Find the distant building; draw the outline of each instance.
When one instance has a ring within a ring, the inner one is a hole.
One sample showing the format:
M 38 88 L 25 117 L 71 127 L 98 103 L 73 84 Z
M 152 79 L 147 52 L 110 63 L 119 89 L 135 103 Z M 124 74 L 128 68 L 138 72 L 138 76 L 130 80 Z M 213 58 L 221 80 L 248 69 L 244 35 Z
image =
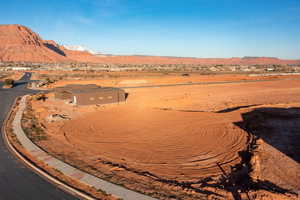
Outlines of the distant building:
M 55 89 L 54 93 L 56 99 L 68 100 L 72 102 L 73 104 L 78 105 L 109 104 L 123 102 L 126 100 L 127 95 L 124 90 L 119 88 L 105 87 L 100 87 L 96 85 L 92 84 L 88 85 L 68 85 L 64 87 L 60 87 Z
M 12 67 L 11 70 L 18 71 L 22 71 L 31 70 L 31 68 L 29 67 Z
M 267 68 L 266 67 L 266 71 L 275 71 L 275 68 L 271 67 Z

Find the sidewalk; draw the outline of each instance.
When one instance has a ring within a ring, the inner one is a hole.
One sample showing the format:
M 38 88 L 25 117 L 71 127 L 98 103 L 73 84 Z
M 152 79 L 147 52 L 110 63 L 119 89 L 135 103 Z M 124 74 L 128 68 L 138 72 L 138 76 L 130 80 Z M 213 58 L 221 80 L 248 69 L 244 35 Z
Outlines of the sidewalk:
M 17 112 L 12 124 L 13 128 L 13 131 L 16 136 L 18 140 L 26 151 L 40 161 L 57 170 L 64 174 L 66 176 L 76 180 L 81 183 L 91 187 L 94 187 L 95 189 L 104 191 L 109 194 L 113 195 L 115 197 L 120 198 L 126 200 L 154 200 L 154 198 L 147 196 L 137 192 L 132 191 L 122 187 L 106 181 L 94 176 L 77 169 L 73 167 L 68 164 L 61 161 L 48 154 L 32 142 L 26 135 L 22 129 L 21 124 L 21 118 L 26 106 L 26 95 L 20 100 L 20 104 Z

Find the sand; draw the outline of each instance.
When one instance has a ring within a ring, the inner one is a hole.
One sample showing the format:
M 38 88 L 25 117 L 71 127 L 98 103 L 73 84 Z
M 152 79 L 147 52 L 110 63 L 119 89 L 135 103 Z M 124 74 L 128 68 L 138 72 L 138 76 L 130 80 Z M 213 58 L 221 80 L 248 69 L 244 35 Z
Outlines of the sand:
M 222 199 L 232 199 L 232 194 L 227 190 L 222 192 L 222 189 L 212 186 L 198 185 L 199 181 L 208 177 L 213 178 L 215 182 L 225 174 L 229 175 L 234 167 L 242 162 L 241 152 L 246 151 L 253 136 L 241 124 L 248 122 L 244 114 L 260 108 L 299 106 L 300 98 L 300 82 L 296 80 L 280 80 L 266 82 L 226 84 L 220 85 L 202 85 L 154 88 L 126 89 L 130 96 L 125 104 L 115 105 L 75 107 L 54 99 L 52 93 L 46 102 L 33 101 L 32 104 L 35 115 L 39 118 L 49 136 L 47 140 L 38 143 L 41 147 L 54 154 L 79 167 L 115 182 L 123 184 L 132 189 L 151 194 L 162 199 L 168 199 L 166 195 L 174 194 L 177 198 L 188 199 L 215 197 L 218 193 L 222 195 Z M 273 168 L 268 166 L 275 162 L 279 150 L 265 139 L 265 144 L 272 145 L 272 151 L 265 145 L 260 145 L 259 153 L 254 156 L 257 162 L 254 166 L 253 180 L 267 180 L 279 187 L 297 192 L 299 183 L 297 178 L 293 177 L 299 170 L 299 162 L 287 162 L 290 156 L 281 152 L 276 171 L 277 175 L 284 178 L 276 179 L 273 174 Z M 262 199 L 283 198 L 296 199 L 289 196 L 267 192 L 261 195 L 261 191 L 249 191 L 249 194 L 258 199 Z M 46 120 L 49 115 L 54 113 L 67 114 L 72 120 L 63 120 L 55 122 L 50 122 Z M 291 167 L 290 171 L 286 170 L 287 164 Z M 168 82 L 168 78 L 160 81 Z M 94 79 L 89 82 L 98 83 Z M 288 188 L 284 187 L 288 182 Z M 154 191 L 161 194 L 153 194 Z M 188 186 L 183 185 L 190 182 Z M 62 82 L 58 82 L 57 87 Z

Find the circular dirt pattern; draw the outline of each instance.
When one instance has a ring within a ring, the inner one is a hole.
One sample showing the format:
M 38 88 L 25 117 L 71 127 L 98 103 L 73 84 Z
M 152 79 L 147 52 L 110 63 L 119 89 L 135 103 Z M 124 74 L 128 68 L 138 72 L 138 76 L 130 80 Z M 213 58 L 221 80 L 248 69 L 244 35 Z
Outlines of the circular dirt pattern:
M 238 152 L 245 149 L 248 141 L 248 134 L 233 123 L 241 120 L 239 113 L 204 113 L 172 111 L 152 109 L 144 109 L 130 108 L 119 106 L 97 112 L 87 115 L 83 118 L 74 119 L 66 123 L 60 131 L 64 133 L 66 140 L 76 148 L 84 149 L 86 153 L 108 160 L 114 163 L 118 163 L 134 169 L 145 172 L 146 171 L 165 179 L 175 179 L 179 181 L 187 181 L 196 180 L 202 177 L 217 175 L 223 173 L 216 163 L 219 163 L 225 171 L 240 161 Z

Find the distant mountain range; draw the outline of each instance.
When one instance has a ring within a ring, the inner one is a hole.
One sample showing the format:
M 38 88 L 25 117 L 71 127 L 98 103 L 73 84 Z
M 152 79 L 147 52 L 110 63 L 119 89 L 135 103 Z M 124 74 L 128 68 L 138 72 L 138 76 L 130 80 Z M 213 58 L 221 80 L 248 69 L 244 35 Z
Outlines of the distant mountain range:
M 201 64 L 205 65 L 220 64 L 240 65 L 285 64 L 300 64 L 300 60 L 285 60 L 269 57 L 255 57 L 233 58 L 223 59 L 225 58 L 194 58 L 151 56 L 144 56 L 138 55 L 126 56 L 102 54 L 94 52 L 85 47 L 78 45 L 71 46 L 67 45 L 62 46 L 51 40 L 44 40 L 36 33 L 24 26 L 20 25 L 0 25 L 0 62 L 22 62 L 45 63 L 72 63 L 76 62 L 83 63 L 96 63 L 119 64 Z

